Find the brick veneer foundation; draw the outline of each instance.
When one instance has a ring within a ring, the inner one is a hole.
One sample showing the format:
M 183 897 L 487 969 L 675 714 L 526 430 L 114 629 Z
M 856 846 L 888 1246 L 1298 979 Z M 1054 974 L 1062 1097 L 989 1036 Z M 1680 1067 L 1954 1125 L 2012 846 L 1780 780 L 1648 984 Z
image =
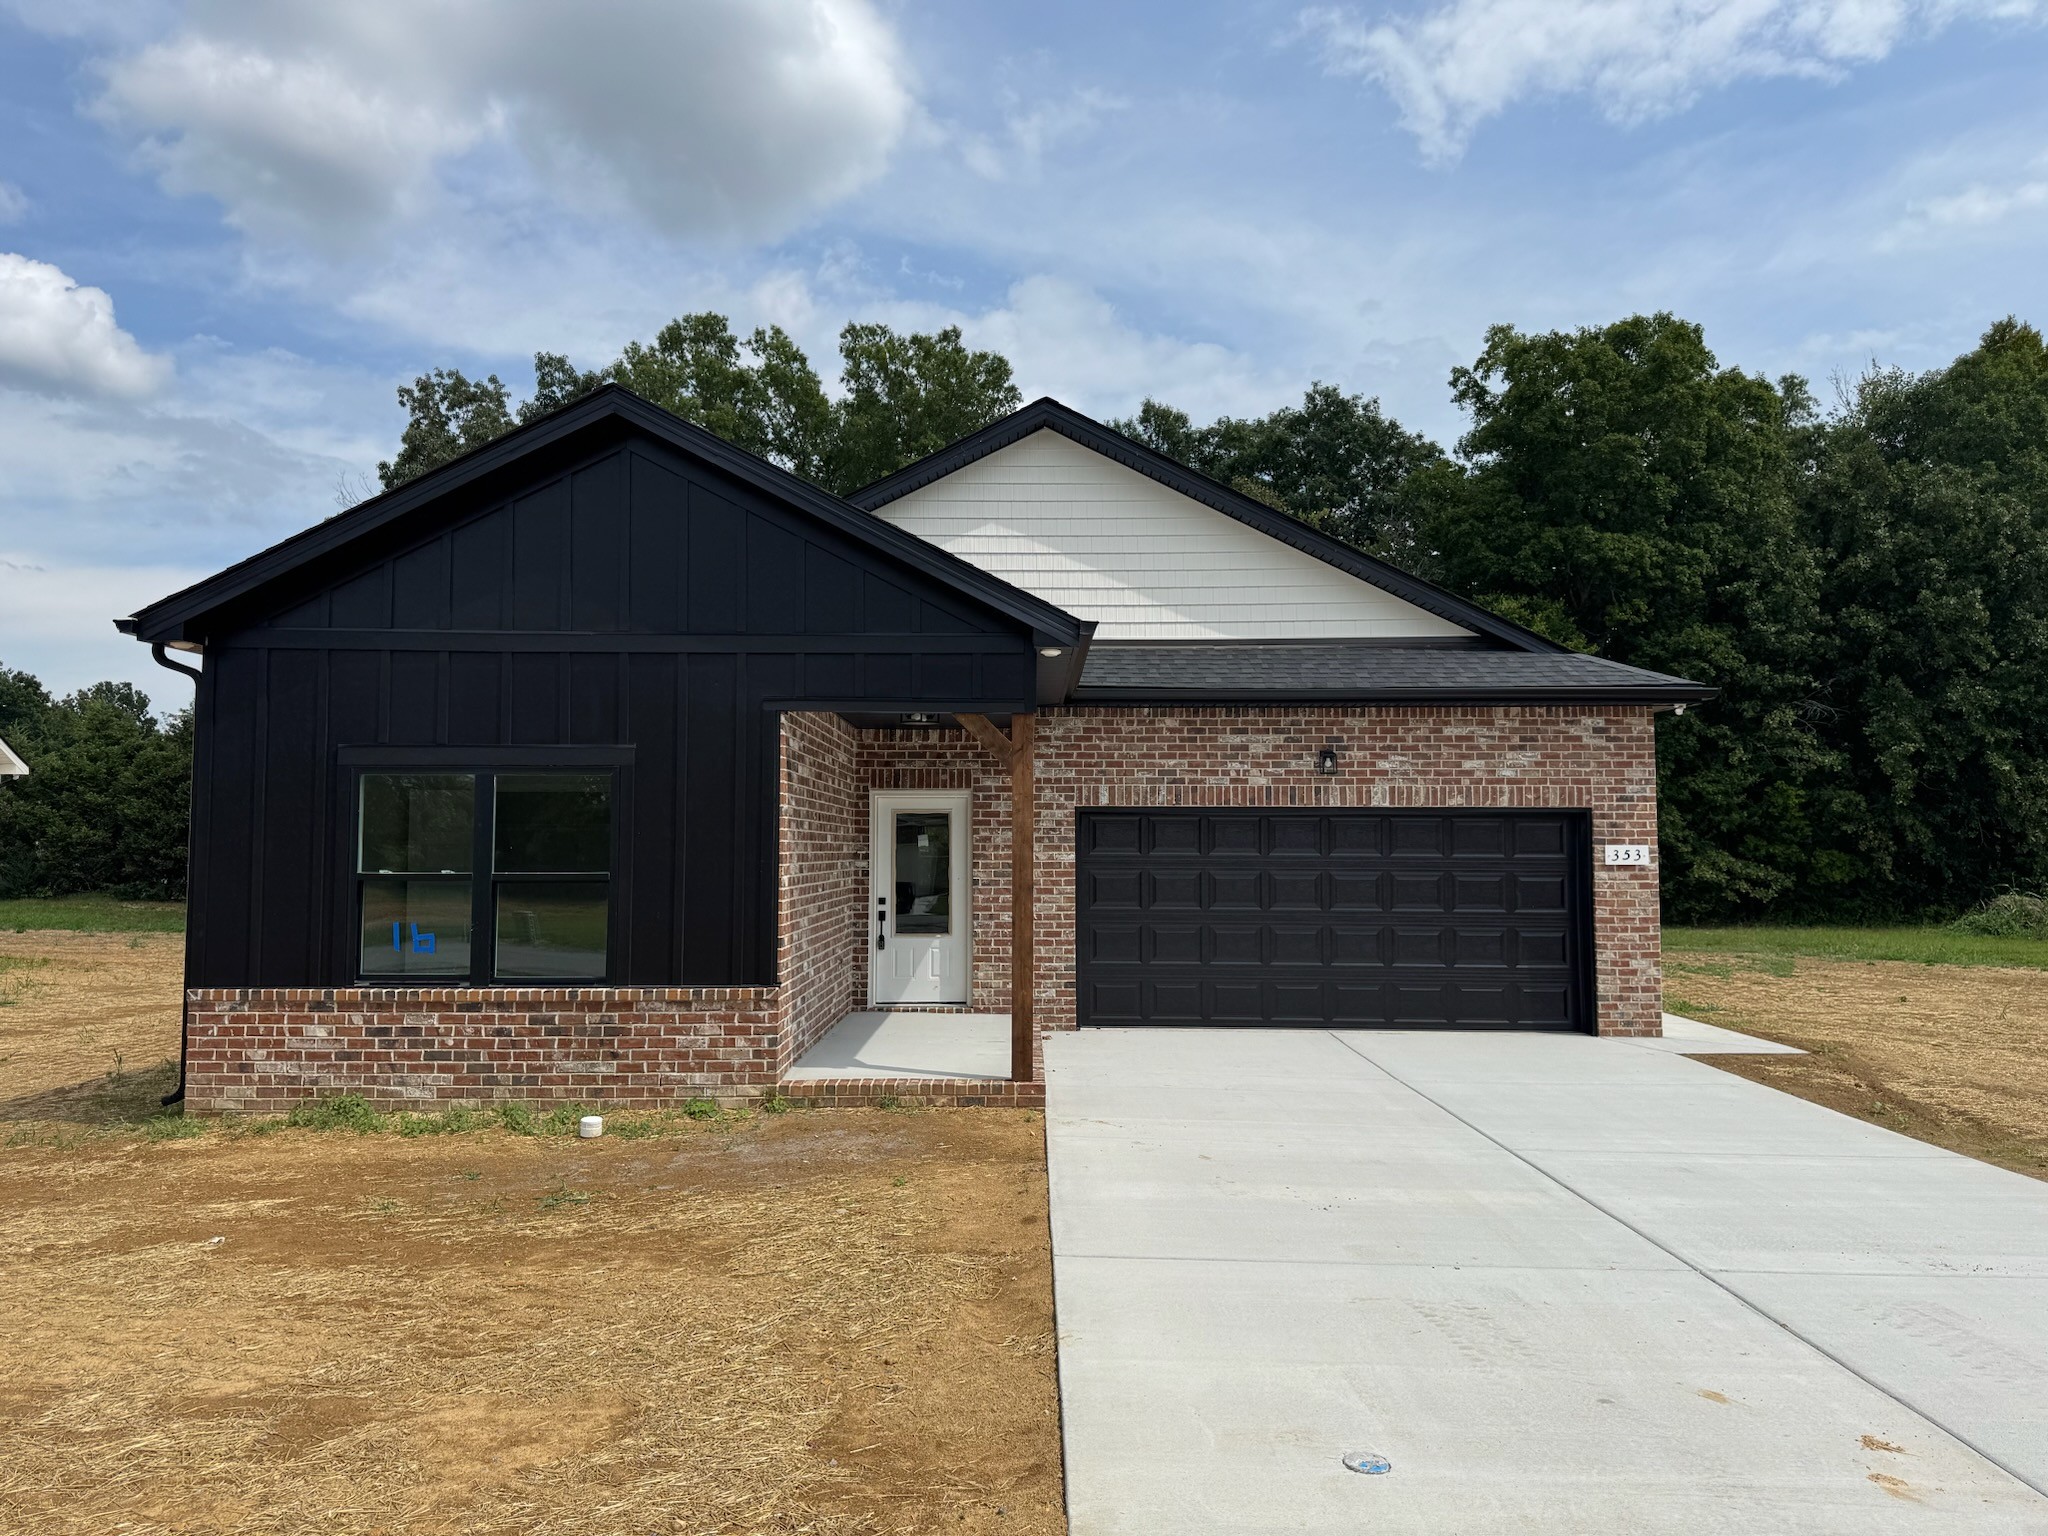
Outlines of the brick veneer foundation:
M 508 1099 L 654 1107 L 696 1097 L 747 1098 L 775 1090 L 786 1067 L 867 995 L 868 797 L 872 789 L 969 789 L 973 829 L 973 1006 L 1008 1011 L 1009 780 L 1006 770 L 962 731 L 855 730 L 833 715 L 789 714 L 782 734 L 778 984 L 735 988 L 245 989 L 191 991 L 186 1103 L 196 1111 L 273 1112 L 324 1093 L 355 1090 L 383 1103 Z M 1036 998 L 1041 1029 L 1075 1028 L 1075 860 L 1078 811 L 1093 806 L 1192 806 L 1570 808 L 1591 811 L 1594 842 L 1656 843 L 1654 721 L 1649 708 L 1544 706 L 1503 708 L 1078 708 L 1045 710 L 1038 725 Z M 1661 1029 L 1657 872 L 1602 865 L 1593 866 L 1598 1028 L 1603 1035 L 1656 1035 Z M 802 1102 L 1042 1103 L 1042 1087 L 959 1080 L 842 1080 L 781 1085 Z M 1314 758 L 1326 745 L 1338 751 L 1338 775 L 1318 775 Z

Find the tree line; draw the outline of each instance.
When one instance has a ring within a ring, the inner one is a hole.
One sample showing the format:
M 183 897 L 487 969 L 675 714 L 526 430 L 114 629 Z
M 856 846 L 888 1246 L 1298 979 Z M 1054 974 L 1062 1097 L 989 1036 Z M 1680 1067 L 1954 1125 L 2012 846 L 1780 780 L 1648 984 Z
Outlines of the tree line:
M 1304 522 L 1446 586 L 1573 648 L 1716 685 L 1722 698 L 1659 725 L 1663 889 L 1668 920 L 1862 920 L 1946 915 L 2048 876 L 2048 350 L 2034 327 L 2004 319 L 1950 365 L 1920 374 L 1874 366 L 1824 405 L 1805 381 L 1722 366 L 1697 325 L 1659 313 L 1576 330 L 1530 333 L 1499 325 L 1448 382 L 1468 425 L 1449 449 L 1398 424 L 1372 399 L 1321 382 L 1268 416 L 1197 421 L 1169 403 L 1148 399 L 1117 429 Z M 597 371 L 540 353 L 533 396 L 516 404 L 501 381 L 435 368 L 398 393 L 409 417 L 396 456 L 378 469 L 387 490 L 611 380 L 834 492 L 857 489 L 997 418 L 1021 403 L 1006 359 L 965 345 L 958 329 L 906 336 L 873 324 L 841 332 L 839 390 L 829 394 L 805 352 L 776 327 L 738 338 L 722 315 L 683 316 Z M 41 869 L 48 889 L 112 866 L 70 860 L 61 851 L 0 866 Z M 190 734 L 175 718 L 161 733 L 167 751 Z
M 160 719 L 152 713 L 149 698 L 127 683 L 103 682 L 55 699 L 35 677 L 0 666 L 0 737 L 30 766 L 28 776 L 0 779 L 0 898 L 102 890 L 128 899 L 169 899 L 184 895 L 193 738 L 192 714 L 189 706 Z

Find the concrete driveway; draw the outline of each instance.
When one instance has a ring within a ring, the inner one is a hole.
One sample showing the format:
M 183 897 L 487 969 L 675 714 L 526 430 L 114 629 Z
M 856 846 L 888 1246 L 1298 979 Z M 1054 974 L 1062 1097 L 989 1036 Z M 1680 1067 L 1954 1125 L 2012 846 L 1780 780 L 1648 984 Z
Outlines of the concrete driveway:
M 1047 1043 L 1051 1193 L 1068 1494 L 1073 1536 L 1278 1532 L 1577 1533 L 2048 1532 L 2048 1185 L 1926 1146 L 1719 1072 L 1660 1045 L 1571 1036 L 1132 1030 L 1059 1035 Z M 1365 1450 L 1392 1461 L 1386 1476 L 1347 1472 L 1341 1458 Z

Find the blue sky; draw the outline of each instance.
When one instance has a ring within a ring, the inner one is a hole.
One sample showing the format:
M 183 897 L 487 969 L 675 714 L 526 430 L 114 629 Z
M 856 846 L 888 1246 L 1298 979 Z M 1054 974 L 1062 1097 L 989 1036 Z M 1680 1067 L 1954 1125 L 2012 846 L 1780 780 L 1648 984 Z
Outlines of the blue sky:
M 101 677 L 131 678 L 168 705 L 183 694 L 107 621 L 332 513 L 396 446 L 395 385 L 436 363 L 498 373 L 523 391 L 536 348 L 599 365 L 676 313 L 708 308 L 790 329 L 829 377 L 842 323 L 953 324 L 1013 358 L 1022 389 L 1109 416 L 1155 395 L 1202 416 L 1270 410 L 1318 378 L 1378 396 L 1395 416 L 1450 443 L 1461 429 L 1445 383 L 1494 322 L 1565 328 L 1663 307 L 1702 322 L 1723 363 L 1830 384 L 1872 363 L 1939 367 L 2003 314 L 2048 317 L 2048 0 L 1395 0 L 1391 3 L 964 6 L 932 0 L 386 0 L 0 0 L 0 659 L 65 691 Z

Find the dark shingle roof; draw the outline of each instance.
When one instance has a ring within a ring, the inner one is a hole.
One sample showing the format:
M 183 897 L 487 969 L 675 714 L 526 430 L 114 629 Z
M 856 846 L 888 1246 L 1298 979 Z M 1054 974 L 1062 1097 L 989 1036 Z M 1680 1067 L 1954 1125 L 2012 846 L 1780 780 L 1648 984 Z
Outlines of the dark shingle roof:
M 1256 643 L 1220 641 L 1159 644 L 1098 644 L 1089 650 L 1074 697 L 1075 702 L 1168 702 L 1311 701 L 1443 703 L 1597 701 L 1647 703 L 1701 702 L 1715 696 L 1717 689 L 1593 656 L 1469 647 L 1431 647 L 1346 643 Z

